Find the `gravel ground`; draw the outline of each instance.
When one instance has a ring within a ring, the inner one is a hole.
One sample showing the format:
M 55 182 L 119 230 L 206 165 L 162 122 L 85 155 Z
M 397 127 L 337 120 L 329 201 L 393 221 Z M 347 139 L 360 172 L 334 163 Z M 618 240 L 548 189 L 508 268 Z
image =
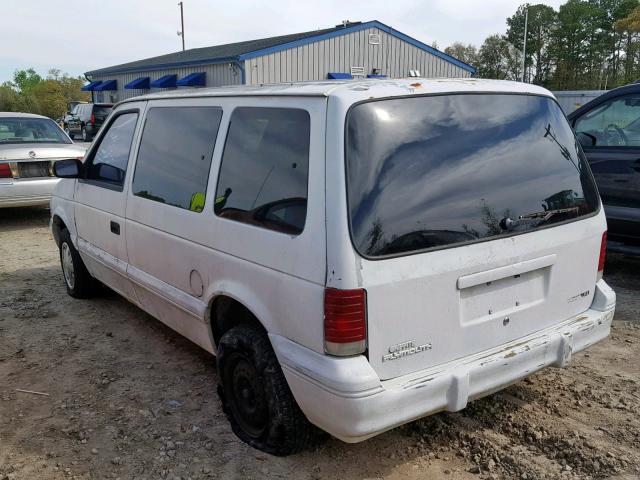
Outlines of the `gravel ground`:
M 225 418 L 215 391 L 217 382 L 214 358 L 113 293 L 106 293 L 91 301 L 74 300 L 66 295 L 54 243 L 47 228 L 48 211 L 41 209 L 0 209 L 0 479 L 174 479 L 237 478 L 356 479 L 387 478 L 515 479 L 640 478 L 640 259 L 609 256 L 605 277 L 618 292 L 618 304 L 612 336 L 584 353 L 576 354 L 568 368 L 545 370 L 498 393 L 473 403 L 462 412 L 437 414 L 352 446 L 328 437 L 314 449 L 292 457 L 278 458 L 253 450 L 235 438 Z M 16 392 L 16 388 L 44 392 L 47 396 Z

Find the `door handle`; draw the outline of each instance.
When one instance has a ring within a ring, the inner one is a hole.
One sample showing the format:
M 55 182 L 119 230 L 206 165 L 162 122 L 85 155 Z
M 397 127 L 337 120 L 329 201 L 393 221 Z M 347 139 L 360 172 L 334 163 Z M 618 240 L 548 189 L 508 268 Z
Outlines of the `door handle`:
M 120 235 L 120 226 L 117 222 L 111 221 L 110 224 L 110 228 L 111 232 L 117 235 Z

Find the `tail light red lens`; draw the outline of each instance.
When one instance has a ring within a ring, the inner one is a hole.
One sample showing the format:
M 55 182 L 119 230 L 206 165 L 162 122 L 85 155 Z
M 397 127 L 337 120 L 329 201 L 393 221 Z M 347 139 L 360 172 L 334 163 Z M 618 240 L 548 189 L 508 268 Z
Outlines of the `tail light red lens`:
M 366 291 L 362 289 L 345 290 L 326 288 L 324 298 L 324 322 L 325 352 L 334 355 L 352 355 L 364 352 L 366 348 Z
M 599 260 L 598 267 L 598 279 L 602 278 L 603 270 L 604 270 L 606 253 L 607 237 L 607 232 L 605 231 L 602 236 L 602 240 L 601 243 Z
M 0 178 L 12 178 L 12 173 L 9 164 L 5 163 L 0 163 Z
M 95 116 L 92 112 L 90 119 L 90 123 L 93 125 L 95 125 Z

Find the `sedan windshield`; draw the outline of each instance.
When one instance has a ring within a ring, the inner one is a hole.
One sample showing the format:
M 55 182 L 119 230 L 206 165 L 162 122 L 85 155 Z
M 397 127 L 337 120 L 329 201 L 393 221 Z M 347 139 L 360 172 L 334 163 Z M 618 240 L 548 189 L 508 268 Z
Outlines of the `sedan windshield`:
M 69 144 L 72 143 L 57 125 L 52 120 L 45 118 L 15 117 L 0 117 L 0 144 L 45 143 Z

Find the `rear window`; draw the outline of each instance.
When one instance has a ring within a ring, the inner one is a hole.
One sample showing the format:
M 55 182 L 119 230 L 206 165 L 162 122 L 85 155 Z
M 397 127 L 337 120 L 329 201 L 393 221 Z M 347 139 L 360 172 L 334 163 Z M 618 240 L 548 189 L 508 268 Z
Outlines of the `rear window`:
M 105 118 L 110 114 L 113 109 L 113 107 L 107 106 L 97 106 L 97 105 L 93 107 L 93 114 L 97 117 Z
M 72 143 L 56 123 L 52 120 L 47 118 L 25 117 L 0 117 L 0 145 L 5 144 L 42 143 L 68 144 Z
M 552 99 L 540 96 L 496 94 L 456 94 L 371 101 L 353 106 L 347 117 L 346 142 L 347 186 L 351 234 L 355 247 L 362 256 L 371 257 L 403 254 L 525 232 L 588 215 L 597 210 L 599 200 L 590 171 L 562 111 Z

